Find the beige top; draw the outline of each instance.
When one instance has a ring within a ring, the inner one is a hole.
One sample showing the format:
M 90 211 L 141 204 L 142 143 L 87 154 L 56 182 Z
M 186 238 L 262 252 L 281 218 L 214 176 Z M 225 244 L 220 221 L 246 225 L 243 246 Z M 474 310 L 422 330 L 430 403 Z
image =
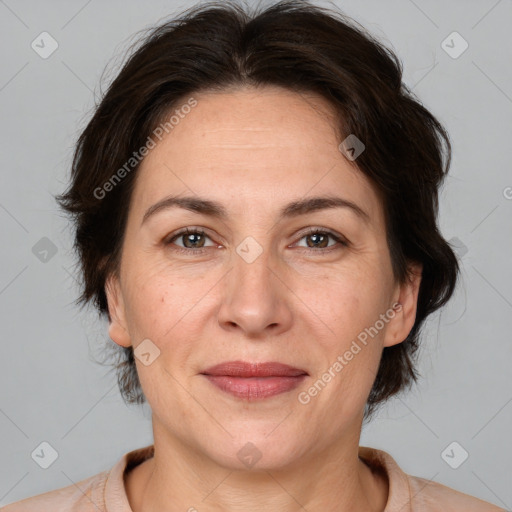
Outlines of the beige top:
M 124 455 L 111 470 L 103 472 L 83 480 L 74 485 L 51 491 L 13 503 L 2 508 L 2 512 L 132 512 L 127 497 L 124 485 L 124 475 L 134 467 L 154 455 L 154 444 L 130 452 Z M 389 496 L 384 512 L 503 512 L 506 510 L 435 482 L 405 474 L 390 455 L 383 451 L 367 447 L 359 447 L 359 455 L 370 467 L 386 472 L 389 483 Z

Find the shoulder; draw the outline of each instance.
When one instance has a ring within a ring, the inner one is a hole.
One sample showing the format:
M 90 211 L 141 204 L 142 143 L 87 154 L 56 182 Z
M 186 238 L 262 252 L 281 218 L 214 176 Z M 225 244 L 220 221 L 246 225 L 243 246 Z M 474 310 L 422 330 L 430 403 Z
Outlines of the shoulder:
M 101 512 L 105 511 L 104 494 L 105 485 L 109 475 L 110 471 L 105 471 L 74 484 L 31 497 L 10 504 L 1 509 L 2 512 L 41 512 L 45 511 L 66 512 Z
M 386 474 L 389 486 L 388 500 L 384 512 L 437 512 L 441 510 L 445 512 L 504 512 L 505 510 L 494 505 L 436 482 L 407 474 L 401 469 L 391 455 L 385 451 L 367 447 L 359 447 L 359 457 L 365 461 L 372 469 L 382 471 Z
M 116 510 L 129 511 L 130 507 L 124 484 L 125 473 L 154 455 L 154 445 L 143 447 L 124 454 L 112 468 L 68 486 L 31 497 L 11 504 L 1 508 L 1 512 L 104 512 Z
M 499 507 L 470 495 L 461 492 L 436 482 L 431 481 L 423 478 L 407 475 L 411 491 L 413 510 L 430 511 L 438 510 L 439 505 L 443 504 L 443 512 L 503 512 L 505 509 Z

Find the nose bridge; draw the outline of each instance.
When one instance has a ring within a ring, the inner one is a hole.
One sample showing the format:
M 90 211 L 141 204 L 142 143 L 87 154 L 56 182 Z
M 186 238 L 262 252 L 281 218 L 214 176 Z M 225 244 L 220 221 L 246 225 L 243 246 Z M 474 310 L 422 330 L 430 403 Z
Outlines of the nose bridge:
M 238 288 L 251 288 L 256 292 L 260 293 L 269 287 L 269 279 L 272 274 L 271 270 L 272 260 L 269 247 L 264 247 L 252 237 L 246 237 L 236 248 L 233 258 L 233 277 L 238 285 Z M 261 290 L 255 290 L 259 286 Z
M 273 297 L 275 285 L 273 282 L 273 274 L 271 270 L 272 262 L 271 252 L 267 244 L 264 248 L 255 238 L 250 236 L 244 239 L 236 248 L 233 258 L 233 269 L 232 276 L 233 282 L 232 293 L 236 293 L 236 298 L 252 308 L 257 305 L 258 299 L 264 299 L 264 304 L 270 306 L 274 299 Z
M 279 325 L 283 327 L 290 321 L 290 313 L 288 309 L 282 283 L 275 275 L 276 271 L 271 252 L 268 246 L 264 247 L 254 237 L 247 237 L 233 250 L 232 261 L 232 269 L 226 277 L 228 279 L 219 318 L 220 322 L 226 325 L 236 324 L 245 331 L 254 334 L 264 330 L 269 326 Z

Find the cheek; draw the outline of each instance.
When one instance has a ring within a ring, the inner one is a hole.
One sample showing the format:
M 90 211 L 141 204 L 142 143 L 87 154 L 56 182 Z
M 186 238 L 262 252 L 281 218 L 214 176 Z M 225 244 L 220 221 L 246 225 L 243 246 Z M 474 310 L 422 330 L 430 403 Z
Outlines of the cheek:
M 163 349 L 170 343 L 178 338 L 183 339 L 194 336 L 194 329 L 199 329 L 201 324 L 201 317 L 205 317 L 204 307 L 209 303 L 205 293 L 214 284 L 200 276 L 190 275 L 179 270 L 173 269 L 164 261 L 152 265 L 145 262 L 126 266 L 127 290 L 126 312 L 129 331 L 135 345 L 142 339 L 149 338 L 158 346 Z
M 320 311 L 322 319 L 329 328 L 330 333 L 336 336 L 338 348 L 342 348 L 345 344 L 355 338 L 366 328 L 372 326 L 389 307 L 387 300 L 389 293 L 385 277 L 374 272 L 365 272 L 361 270 L 354 270 L 350 272 L 335 272 L 319 286 L 309 288 L 305 302 L 313 311 Z
M 179 287 L 177 283 L 171 279 L 164 279 L 162 268 L 148 268 L 147 264 L 138 266 L 132 265 L 126 267 L 127 299 L 125 303 L 128 327 L 134 343 L 137 344 L 137 338 L 151 338 L 156 344 L 166 326 L 172 322 L 175 316 L 180 314 L 180 304 L 174 299 L 173 307 L 171 307 L 172 298 L 180 294 Z
M 358 279 L 339 279 L 331 282 L 329 293 L 324 296 L 323 301 L 325 305 L 325 322 L 329 327 L 329 335 L 317 337 L 318 360 L 321 360 L 316 378 L 329 383 L 325 384 L 329 389 L 326 393 L 322 392 L 319 403 L 336 403 L 343 413 L 349 416 L 356 410 L 363 408 L 376 376 L 382 352 L 382 339 L 385 329 L 375 329 L 376 323 L 388 309 L 383 289 L 376 289 L 372 283 L 358 276 Z

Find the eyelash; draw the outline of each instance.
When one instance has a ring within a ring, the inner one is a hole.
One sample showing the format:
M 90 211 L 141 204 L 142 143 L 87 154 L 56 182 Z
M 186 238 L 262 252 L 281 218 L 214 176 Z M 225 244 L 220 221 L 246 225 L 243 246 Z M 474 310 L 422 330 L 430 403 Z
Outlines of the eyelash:
M 320 234 L 329 236 L 343 247 L 348 247 L 349 243 L 343 238 L 331 231 L 324 229 L 314 228 L 310 228 L 306 233 L 302 234 L 300 240 L 308 236 Z M 174 234 L 163 242 L 167 246 L 171 245 L 175 240 L 184 235 L 193 234 L 204 236 L 211 239 L 202 229 L 196 228 L 189 229 L 188 227 Z M 179 253 L 184 253 L 198 255 L 204 254 L 209 248 L 192 249 L 188 248 L 174 247 L 172 250 Z M 308 252 L 321 253 L 329 253 L 340 248 L 332 245 L 331 247 L 318 249 L 312 248 L 301 248 Z

